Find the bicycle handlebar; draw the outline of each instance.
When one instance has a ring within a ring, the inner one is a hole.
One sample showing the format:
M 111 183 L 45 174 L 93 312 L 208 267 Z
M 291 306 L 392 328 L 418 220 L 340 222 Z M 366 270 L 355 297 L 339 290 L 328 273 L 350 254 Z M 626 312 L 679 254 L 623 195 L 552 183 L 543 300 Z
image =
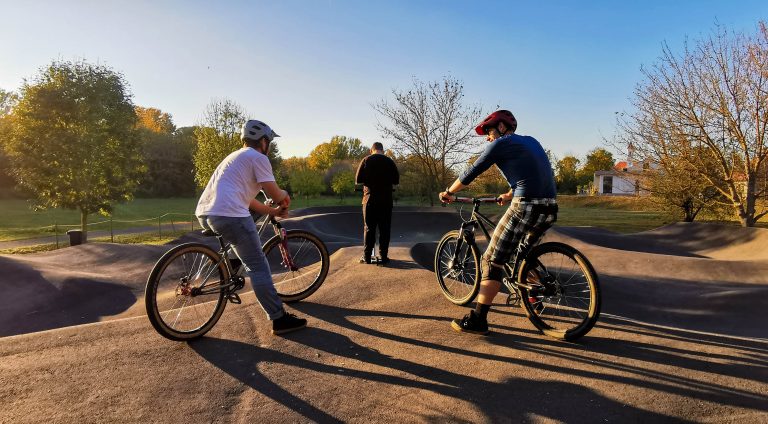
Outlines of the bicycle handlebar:
M 452 203 L 467 203 L 474 204 L 475 202 L 480 203 L 498 203 L 501 197 L 483 197 L 479 198 L 461 197 L 456 196 Z M 441 206 L 445 207 L 449 203 L 441 201 Z

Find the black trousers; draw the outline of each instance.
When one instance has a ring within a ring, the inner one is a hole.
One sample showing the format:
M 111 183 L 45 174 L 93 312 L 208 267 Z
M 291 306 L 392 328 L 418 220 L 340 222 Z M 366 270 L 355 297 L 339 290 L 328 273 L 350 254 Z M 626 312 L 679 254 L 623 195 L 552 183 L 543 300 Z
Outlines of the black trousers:
M 388 250 L 390 239 L 391 228 L 392 206 L 392 202 L 370 202 L 363 205 L 364 233 L 364 253 L 367 257 L 371 255 L 376 241 L 376 233 L 377 227 L 379 232 L 379 253 L 382 258 L 388 257 Z

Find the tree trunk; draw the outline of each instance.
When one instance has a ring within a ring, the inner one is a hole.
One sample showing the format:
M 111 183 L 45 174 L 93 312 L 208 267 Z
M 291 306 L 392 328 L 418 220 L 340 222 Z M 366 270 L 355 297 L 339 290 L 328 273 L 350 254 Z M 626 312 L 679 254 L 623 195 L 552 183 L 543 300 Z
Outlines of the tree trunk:
M 86 241 L 87 237 L 87 228 L 88 212 L 81 208 L 80 210 L 81 214 L 81 222 L 82 240 L 83 244 Z

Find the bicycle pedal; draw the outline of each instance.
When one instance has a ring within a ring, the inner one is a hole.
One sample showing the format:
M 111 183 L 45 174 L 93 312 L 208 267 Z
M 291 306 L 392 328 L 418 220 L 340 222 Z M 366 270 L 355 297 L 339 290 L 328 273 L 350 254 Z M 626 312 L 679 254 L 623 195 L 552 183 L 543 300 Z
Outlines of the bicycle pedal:
M 241 299 L 238 294 L 233 292 L 234 293 L 229 293 L 226 297 L 228 301 L 234 304 L 240 304 L 242 303 Z
M 514 292 L 509 294 L 505 303 L 509 306 L 519 306 L 520 304 L 520 297 L 516 292 L 515 294 Z

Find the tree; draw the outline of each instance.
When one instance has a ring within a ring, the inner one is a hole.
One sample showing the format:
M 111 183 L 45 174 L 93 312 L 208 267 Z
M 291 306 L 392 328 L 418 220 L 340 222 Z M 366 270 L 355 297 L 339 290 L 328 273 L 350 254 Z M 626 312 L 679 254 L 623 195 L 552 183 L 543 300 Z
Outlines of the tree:
M 578 175 L 578 169 L 581 161 L 573 155 L 567 155 L 557 162 L 555 179 L 558 193 L 567 194 L 576 194 L 578 189 L 579 182 Z
M 323 178 L 324 184 L 328 193 L 335 193 L 332 187 L 332 180 L 338 172 L 345 170 L 354 169 L 358 161 L 367 155 L 369 151 L 358 138 L 349 138 L 345 136 L 335 136 L 328 142 L 322 143 L 314 148 L 307 158 L 307 163 L 310 168 L 323 174 Z
M 16 183 L 9 173 L 9 160 L 4 152 L 4 146 L 5 142 L 10 136 L 11 129 L 9 116 L 13 108 L 18 103 L 18 95 L 13 92 L 0 89 L 0 197 L 11 196 L 13 188 Z
M 324 186 L 322 178 L 322 175 L 308 168 L 304 168 L 296 171 L 291 174 L 289 178 L 291 187 L 297 194 L 302 195 L 306 198 L 319 194 L 324 190 Z
M 485 195 L 497 195 L 501 193 L 507 192 L 510 188 L 509 184 L 506 179 L 500 171 L 497 166 L 493 166 L 479 176 L 473 181 L 472 188 L 476 194 Z M 477 159 L 480 155 L 474 155 L 467 161 L 467 167 L 470 167 Z
M 589 186 L 593 183 L 595 171 L 608 171 L 613 169 L 615 162 L 612 153 L 603 148 L 595 148 L 587 154 L 584 164 L 577 174 L 578 184 L 583 187 Z
M 345 136 L 337 136 L 332 137 L 330 141 L 317 145 L 308 156 L 308 163 L 310 167 L 316 170 L 325 171 L 332 167 L 335 162 L 349 159 L 360 160 L 368 154 L 368 149 L 362 145 L 362 142 L 357 138 L 349 138 Z
M 142 143 L 142 148 L 148 170 L 137 191 L 137 195 L 151 197 L 167 197 L 190 196 L 195 194 L 194 168 L 192 157 L 194 142 L 187 138 L 192 135 L 189 129 L 178 132 L 173 122 L 171 115 L 154 108 L 137 107 L 136 111 L 138 119 L 137 125 Z
M 720 203 L 722 195 L 683 160 L 679 160 L 669 155 L 664 162 L 655 167 L 643 171 L 641 181 L 641 188 L 651 193 L 651 197 L 660 209 L 665 211 L 676 218 L 680 218 L 686 222 L 693 222 L 700 213 L 705 210 L 716 214 L 720 212 Z
M 743 226 L 751 227 L 768 211 L 757 204 L 757 199 L 766 194 L 765 173 L 768 150 L 766 142 L 768 123 L 768 28 L 761 22 L 757 33 L 752 35 L 736 34 L 720 27 L 690 47 L 687 42 L 681 54 L 677 55 L 665 44 L 658 62 L 651 67 L 642 69 L 645 80 L 637 85 L 633 98 L 634 112 L 619 115 L 618 124 L 620 131 L 615 144 L 629 150 L 630 146 L 642 157 L 657 163 L 667 162 L 680 164 L 703 178 L 728 201 Z
M 333 177 L 331 184 L 334 193 L 336 193 L 343 200 L 344 196 L 354 193 L 355 184 L 354 181 L 354 172 L 350 170 L 346 170 L 338 173 Z
M 139 127 L 156 133 L 165 134 L 170 134 L 174 132 L 176 128 L 173 122 L 171 115 L 154 108 L 148 108 L 136 106 L 135 110 L 137 115 L 137 123 Z
M 35 207 L 80 209 L 82 230 L 87 231 L 87 215 L 94 212 L 109 213 L 112 202 L 130 200 L 144 170 L 136 123 L 137 119 L 127 85 L 122 75 L 102 65 L 92 65 L 84 61 L 70 62 L 55 61 L 38 75 L 32 83 L 25 82 L 21 88 L 20 99 L 10 115 L 12 130 L 6 145 L 13 175 L 20 185 L 35 197 Z
M 205 187 L 217 166 L 228 155 L 242 146 L 240 138 L 240 131 L 243 124 L 246 120 L 247 113 L 243 108 L 231 100 L 225 99 L 221 100 L 213 100 L 206 108 L 200 126 L 193 131 L 197 142 L 197 148 L 194 155 L 195 171 L 195 178 L 200 188 Z
M 402 156 L 411 156 L 417 160 L 422 181 L 429 193 L 436 193 L 452 181 L 453 168 L 465 163 L 469 156 L 477 150 L 481 139 L 472 137 L 473 125 L 480 119 L 482 112 L 478 107 L 463 105 L 463 85 L 458 80 L 445 76 L 441 81 L 426 83 L 417 80 L 413 80 L 413 87 L 407 91 L 393 90 L 394 105 L 383 100 L 372 107 L 388 122 L 377 127 L 385 139 L 395 140 L 393 150 Z M 429 195 L 431 205 L 434 205 L 435 196 Z

